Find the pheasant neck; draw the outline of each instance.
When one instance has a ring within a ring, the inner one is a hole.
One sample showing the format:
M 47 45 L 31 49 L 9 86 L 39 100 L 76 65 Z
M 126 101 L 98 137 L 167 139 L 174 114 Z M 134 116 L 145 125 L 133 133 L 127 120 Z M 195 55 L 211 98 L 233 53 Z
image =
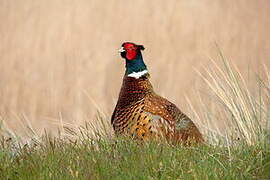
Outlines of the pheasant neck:
M 131 60 L 127 60 L 126 58 L 126 73 L 125 73 L 128 77 L 132 77 L 137 79 L 143 76 L 148 73 L 147 68 L 143 60 L 143 58 L 141 52 L 138 52 L 138 53 L 135 59 Z

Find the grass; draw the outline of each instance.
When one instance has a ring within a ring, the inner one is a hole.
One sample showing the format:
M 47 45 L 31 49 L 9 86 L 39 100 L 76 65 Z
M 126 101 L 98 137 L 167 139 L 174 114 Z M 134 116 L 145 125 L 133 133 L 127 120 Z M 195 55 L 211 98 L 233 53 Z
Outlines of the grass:
M 193 147 L 169 146 L 171 145 L 154 142 L 139 144 L 133 141 L 120 139 L 112 141 L 96 140 L 85 139 L 84 141 L 67 142 L 62 139 L 48 138 L 47 136 L 41 144 L 21 147 L 13 155 L 11 149 L 7 144 L 2 142 L 0 157 L 0 175 L 1 179 L 95 179 L 266 179 L 270 177 L 270 159 L 269 144 L 249 146 L 244 144 L 227 148 L 216 146 L 205 145 Z
M 197 117 L 196 122 L 203 122 L 208 130 L 206 134 L 210 132 L 211 127 L 217 123 L 222 122 L 224 130 L 221 132 L 217 124 L 214 128 L 219 134 L 211 134 L 208 138 L 212 140 L 216 139 L 218 141 L 217 137 L 222 137 L 228 143 L 234 143 L 236 139 L 240 139 L 249 145 L 255 144 L 259 142 L 263 142 L 267 137 L 269 140 L 270 116 L 270 77 L 266 66 L 265 69 L 266 80 L 264 81 L 256 74 L 257 87 L 248 88 L 249 83 L 244 79 L 239 70 L 224 57 L 220 50 L 219 51 L 220 58 L 222 64 L 219 64 L 213 60 L 211 61 L 212 65 L 210 68 L 205 68 L 206 75 L 202 75 L 202 73 L 198 72 L 208 87 L 208 98 L 212 98 L 212 104 L 214 108 L 209 108 L 209 104 L 206 104 L 203 99 L 198 103 L 203 109 L 200 115 L 198 111 L 193 108 L 193 112 Z M 201 98 L 199 94 L 199 99 Z

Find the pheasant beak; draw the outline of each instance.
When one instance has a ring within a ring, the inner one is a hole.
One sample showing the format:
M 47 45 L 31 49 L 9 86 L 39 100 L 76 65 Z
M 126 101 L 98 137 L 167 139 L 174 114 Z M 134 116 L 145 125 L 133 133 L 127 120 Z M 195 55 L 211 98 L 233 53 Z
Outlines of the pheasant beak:
M 117 51 L 120 53 L 125 52 L 125 51 L 124 47 L 122 47 Z

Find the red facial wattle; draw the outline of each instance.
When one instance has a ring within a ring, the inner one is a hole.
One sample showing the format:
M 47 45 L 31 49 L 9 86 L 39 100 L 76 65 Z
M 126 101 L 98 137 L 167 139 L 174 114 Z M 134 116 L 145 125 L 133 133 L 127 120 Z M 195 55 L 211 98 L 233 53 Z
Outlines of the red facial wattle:
M 132 60 L 135 59 L 136 55 L 137 54 L 135 50 L 131 50 L 133 51 L 127 51 L 126 53 L 126 57 L 128 60 Z
M 136 49 L 137 51 L 137 47 L 132 44 L 131 44 L 128 43 L 124 45 L 124 48 L 126 52 L 126 57 L 128 60 L 132 60 L 136 58 L 137 53 Z

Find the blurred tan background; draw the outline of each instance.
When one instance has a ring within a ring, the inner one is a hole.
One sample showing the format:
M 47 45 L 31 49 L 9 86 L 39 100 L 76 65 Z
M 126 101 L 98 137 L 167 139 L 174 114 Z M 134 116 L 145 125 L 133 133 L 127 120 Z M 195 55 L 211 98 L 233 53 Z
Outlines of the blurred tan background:
M 109 118 L 117 100 L 124 70 L 124 62 L 116 51 L 125 40 L 145 45 L 144 58 L 152 77 L 151 80 L 157 92 L 175 103 L 184 111 L 189 113 L 185 97 L 194 99 L 191 89 L 203 86 L 200 79 L 194 70 L 199 70 L 208 65 L 210 58 L 216 59 L 217 55 L 216 42 L 227 58 L 234 62 L 247 79 L 251 71 L 261 73 L 262 65 L 270 66 L 270 0 L 240 0 L 236 1 L 230 0 L 219 1 L 213 0 L 172 0 L 168 1 L 160 0 L 138 0 L 134 1 L 122 0 L 109 0 L 105 1 L 91 0 L 22 0 L 0 0 L 0 111 L 1 119 L 5 121 L 9 128 L 19 131 L 22 126 L 22 119 L 27 119 L 37 131 L 45 128 L 52 129 L 56 127 L 54 120 L 61 119 L 66 122 L 78 124 L 94 120 L 98 108 Z

